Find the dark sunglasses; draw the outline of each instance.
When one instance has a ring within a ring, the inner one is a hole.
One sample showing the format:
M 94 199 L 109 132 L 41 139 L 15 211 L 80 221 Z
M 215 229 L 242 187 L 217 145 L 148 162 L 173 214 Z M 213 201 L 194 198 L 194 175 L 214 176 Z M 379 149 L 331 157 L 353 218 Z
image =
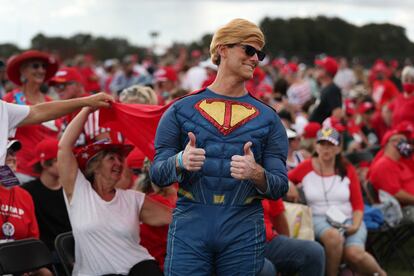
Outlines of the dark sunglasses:
M 259 50 L 258 50 L 252 46 L 245 44 L 232 44 L 228 47 L 238 46 L 242 47 L 244 50 L 246 55 L 250 57 L 255 56 L 253 55 L 257 54 L 258 58 L 259 61 L 263 61 L 266 56 L 267 55 L 263 52 Z
M 55 89 L 59 91 L 63 90 L 69 85 L 74 84 L 74 82 L 67 82 L 65 83 L 61 83 L 54 85 Z
M 39 69 L 41 66 L 44 70 L 45 69 L 47 68 L 47 64 L 46 63 L 42 63 L 34 62 L 36 63 L 32 63 L 31 66 L 30 64 L 31 68 L 35 69 Z

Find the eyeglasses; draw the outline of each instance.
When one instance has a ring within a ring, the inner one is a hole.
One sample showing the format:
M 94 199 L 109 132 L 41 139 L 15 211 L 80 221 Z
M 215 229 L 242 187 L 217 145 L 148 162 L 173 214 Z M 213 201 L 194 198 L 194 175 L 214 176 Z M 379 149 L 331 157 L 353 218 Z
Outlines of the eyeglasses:
M 54 85 L 55 89 L 59 91 L 61 91 L 65 89 L 68 85 L 71 85 L 75 83 L 76 82 L 67 82 L 65 83 L 61 83 Z
M 41 67 L 44 69 L 48 68 L 47 67 L 47 64 L 46 63 L 34 62 L 35 63 L 31 63 L 30 67 L 33 69 L 37 70 L 38 69 Z
M 246 55 L 250 57 L 255 56 L 253 55 L 257 54 L 258 58 L 259 61 L 263 61 L 266 56 L 267 55 L 263 52 L 257 49 L 250 45 L 244 44 L 230 44 L 229 47 L 239 46 L 243 48 L 245 52 Z

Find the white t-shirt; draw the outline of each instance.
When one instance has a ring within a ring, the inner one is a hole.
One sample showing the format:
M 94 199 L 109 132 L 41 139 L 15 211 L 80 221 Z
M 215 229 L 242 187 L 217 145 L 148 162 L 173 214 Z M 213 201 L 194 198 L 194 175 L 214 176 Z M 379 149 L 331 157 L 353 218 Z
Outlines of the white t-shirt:
M 206 69 L 201 67 L 202 66 L 194 66 L 188 70 L 182 82 L 182 88 L 183 88 L 189 91 L 194 91 L 202 88 L 202 86 L 203 82 L 208 78 Z
M 17 125 L 27 117 L 30 111 L 30 107 L 25 105 L 18 105 L 5 102 L 0 100 L 0 130 L 1 128 L 0 137 L 0 165 L 4 165 L 7 152 L 7 147 L 8 137 L 14 137 Z
M 154 259 L 145 248 L 140 245 L 139 226 L 139 214 L 145 198 L 145 194 L 136 191 L 116 189 L 115 197 L 109 202 L 105 201 L 96 193 L 91 184 L 84 176 L 80 170 L 78 170 L 73 195 L 70 204 L 66 201 L 69 216 L 75 241 L 75 265 L 72 275 L 83 275 L 128 274 L 129 270 L 136 264 L 144 260 Z

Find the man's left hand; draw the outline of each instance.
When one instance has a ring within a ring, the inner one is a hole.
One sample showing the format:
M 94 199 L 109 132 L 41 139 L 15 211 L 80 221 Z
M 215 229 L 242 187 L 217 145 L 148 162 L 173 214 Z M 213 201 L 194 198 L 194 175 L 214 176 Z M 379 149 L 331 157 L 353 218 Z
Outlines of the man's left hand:
M 255 160 L 254 155 L 251 149 L 252 142 L 247 142 L 244 146 L 244 156 L 236 155 L 232 156 L 232 160 L 230 164 L 231 165 L 230 169 L 231 175 L 234 178 L 240 180 L 253 179 L 256 173 L 258 173 L 259 167 Z

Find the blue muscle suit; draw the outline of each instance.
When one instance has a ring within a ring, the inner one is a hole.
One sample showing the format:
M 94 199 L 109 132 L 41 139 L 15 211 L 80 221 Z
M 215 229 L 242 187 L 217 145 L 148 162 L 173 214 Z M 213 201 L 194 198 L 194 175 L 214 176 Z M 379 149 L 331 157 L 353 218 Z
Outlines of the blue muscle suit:
M 179 186 L 177 206 L 173 214 L 173 220 L 169 228 L 167 254 L 164 270 L 166 275 L 227 275 L 256 275 L 262 267 L 264 259 L 263 255 L 265 238 L 261 198 L 278 199 L 288 191 L 288 183 L 285 163 L 287 154 L 288 144 L 285 130 L 274 110 L 248 94 L 237 98 L 220 95 L 208 89 L 183 98 L 172 105 L 162 117 L 158 127 L 155 141 L 156 155 L 150 172 L 152 181 L 157 185 L 162 187 L 178 182 Z M 263 193 L 258 190 L 252 181 L 234 179 L 230 173 L 230 163 L 233 155 L 244 155 L 243 147 L 248 140 L 253 143 L 252 149 L 257 163 L 264 167 L 267 184 L 267 190 Z M 183 150 L 188 142 L 188 132 L 193 132 L 196 137 L 196 147 L 205 149 L 206 157 L 202 170 L 196 172 L 182 171 L 177 176 L 176 163 L 176 154 Z

